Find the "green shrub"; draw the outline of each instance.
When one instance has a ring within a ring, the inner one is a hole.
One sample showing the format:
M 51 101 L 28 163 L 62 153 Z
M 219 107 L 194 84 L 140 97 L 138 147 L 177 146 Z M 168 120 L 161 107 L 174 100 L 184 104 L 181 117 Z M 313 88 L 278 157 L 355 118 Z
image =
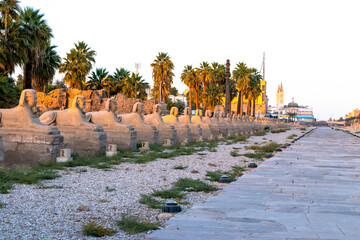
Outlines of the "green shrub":
M 162 208 L 165 204 L 165 202 L 164 201 L 160 201 L 148 195 L 142 194 L 141 195 L 141 199 L 140 197 L 139 203 L 146 205 L 150 208 L 155 209 L 162 209 Z
M 178 166 L 174 166 L 173 169 L 178 170 L 183 170 L 187 168 L 188 168 L 188 166 L 176 165 Z
M 121 219 L 122 220 L 117 221 L 117 225 L 118 225 L 120 229 L 130 234 L 134 234 L 144 232 L 146 232 L 150 230 L 155 230 L 159 228 L 159 223 L 143 222 L 134 217 L 128 217 L 123 215 Z
M 157 190 L 152 193 L 152 196 L 164 198 L 162 199 L 170 199 L 181 198 L 186 195 L 182 193 L 181 194 L 181 190 L 173 188 L 169 189 L 163 190 Z
M 83 235 L 87 236 L 100 237 L 107 236 L 111 236 L 115 234 L 116 232 L 115 230 L 110 228 L 106 228 L 93 222 L 90 222 L 89 224 L 83 225 L 82 230 Z
M 195 192 L 209 192 L 216 191 L 217 189 L 216 187 L 206 183 L 200 180 L 196 180 L 188 178 L 182 178 L 177 181 L 174 185 L 182 190 L 186 191 Z
M 234 157 L 237 157 L 241 155 L 236 151 L 234 150 L 230 152 L 230 155 Z

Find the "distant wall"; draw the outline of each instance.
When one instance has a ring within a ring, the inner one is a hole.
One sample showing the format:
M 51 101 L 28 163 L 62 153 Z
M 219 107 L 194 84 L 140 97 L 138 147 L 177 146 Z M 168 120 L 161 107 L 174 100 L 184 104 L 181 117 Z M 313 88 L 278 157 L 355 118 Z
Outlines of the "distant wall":
M 86 90 L 84 91 L 76 89 L 63 89 L 57 89 L 50 92 L 49 93 L 37 92 L 38 102 L 37 107 L 39 108 L 40 114 L 47 111 L 56 110 L 63 110 L 69 108 L 72 104 L 73 100 L 76 95 L 83 95 L 86 99 L 86 112 L 91 112 L 98 111 L 104 109 L 107 98 L 105 96 L 105 90 Z M 143 103 L 144 109 L 144 114 L 151 114 L 153 107 L 157 102 L 156 100 L 149 100 L 143 101 L 139 99 L 131 98 L 127 98 L 123 93 L 118 93 L 115 97 L 118 107 L 117 113 L 131 113 L 133 105 L 137 102 Z

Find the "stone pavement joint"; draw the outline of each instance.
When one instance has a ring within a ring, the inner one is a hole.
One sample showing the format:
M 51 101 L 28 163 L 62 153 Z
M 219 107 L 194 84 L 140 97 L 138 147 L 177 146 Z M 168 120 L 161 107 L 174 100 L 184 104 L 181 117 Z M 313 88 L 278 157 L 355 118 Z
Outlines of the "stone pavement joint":
M 227 186 L 216 196 L 210 198 L 204 203 L 198 204 L 186 212 L 178 214 L 167 222 L 165 228 L 154 232 L 147 237 L 151 239 L 248 239 L 360 239 L 360 139 L 342 132 L 332 130 L 328 128 L 318 128 L 281 153 L 263 163 L 256 169 L 240 178 Z

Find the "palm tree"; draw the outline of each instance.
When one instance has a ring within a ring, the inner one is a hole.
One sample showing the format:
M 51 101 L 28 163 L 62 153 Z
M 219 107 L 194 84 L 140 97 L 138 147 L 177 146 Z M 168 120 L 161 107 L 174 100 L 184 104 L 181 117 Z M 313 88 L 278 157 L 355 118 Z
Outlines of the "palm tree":
M 17 0 L 2 0 L 0 3 L 1 22 L 4 27 L 4 38 L 7 39 L 8 30 L 8 26 L 12 24 L 13 22 L 18 20 L 20 10 L 19 1 Z
M 213 71 L 211 67 L 208 62 L 202 62 L 200 65 L 200 66 L 197 71 L 198 75 L 198 77 L 200 80 L 203 86 L 203 96 L 205 95 L 205 91 L 208 86 L 212 80 L 213 78 Z M 204 97 L 202 100 L 203 104 L 203 108 L 204 110 L 206 109 L 206 105 Z
M 251 74 L 249 77 L 250 80 L 249 83 L 248 87 L 246 91 L 246 96 L 249 102 L 248 105 L 248 115 L 252 114 L 251 113 L 251 105 L 253 109 L 253 116 L 255 116 L 255 102 L 258 97 L 261 93 L 261 83 L 262 77 L 261 75 L 256 68 L 251 68 L 250 70 Z
M 43 91 L 43 92 L 47 91 L 48 84 L 51 83 L 56 71 L 60 66 L 61 62 L 61 58 L 57 53 L 55 49 L 57 46 L 52 45 L 52 46 L 48 45 L 40 54 L 38 58 L 37 63 L 34 70 L 33 77 L 33 81 L 36 91 Z
M 115 88 L 113 94 L 111 95 L 114 95 L 118 93 L 118 92 L 122 92 L 122 90 L 126 81 L 130 78 L 130 71 L 124 68 L 120 68 L 119 70 L 117 67 L 113 75 L 110 76 L 110 77 L 112 80 L 113 84 L 115 84 Z
M 61 73 L 65 73 L 65 77 L 63 78 L 63 82 L 64 82 L 73 88 L 83 89 L 86 77 L 90 71 L 92 67 L 92 63 L 95 63 L 95 58 L 96 52 L 90 49 L 86 43 L 80 40 L 75 46 L 75 48 L 71 49 L 66 58 L 64 58 L 65 62 L 61 64 L 59 71 Z
M 224 95 L 219 85 L 210 84 L 207 88 L 206 86 L 206 90 L 203 97 L 204 98 L 207 105 L 208 106 L 213 110 L 216 105 L 222 104 L 222 98 Z
M 86 82 L 86 85 L 87 89 L 95 90 L 99 90 L 103 89 L 103 86 L 106 81 L 109 77 L 108 76 L 108 71 L 106 71 L 106 68 L 96 68 L 96 70 L 94 71 L 92 71 L 90 78 L 89 76 L 89 81 Z
M 25 43 L 25 47 L 27 58 L 23 67 L 24 74 L 24 89 L 31 88 L 32 79 L 33 75 L 34 67 L 37 64 L 38 58 L 42 49 L 49 44 L 50 38 L 53 36 L 51 28 L 47 25 L 46 20 L 43 19 L 44 14 L 39 14 L 39 10 L 35 10 L 28 7 L 21 11 L 20 10 L 19 22 L 20 30 L 22 34 L 28 37 Z
M 248 88 L 249 82 L 250 71 L 249 69 L 244 62 L 241 62 L 237 64 L 235 69 L 233 71 L 233 79 L 236 81 L 238 90 L 239 90 L 238 95 L 237 110 L 237 114 L 242 114 L 243 112 L 243 101 L 242 103 L 244 91 Z
M 213 85 L 218 84 L 221 86 L 225 84 L 225 72 L 226 70 L 225 65 L 217 63 L 218 62 L 213 62 L 211 66 L 212 68 L 212 72 L 211 76 L 212 76 L 211 82 Z
M 154 83 L 153 94 L 155 98 L 159 93 L 159 102 L 163 101 L 164 103 L 171 90 L 171 85 L 173 80 L 174 72 L 173 74 L 174 65 L 169 55 L 166 53 L 160 52 L 162 53 L 158 53 L 158 55 L 154 61 L 151 65 L 153 69 L 153 75 Z M 159 89 L 159 92 L 157 92 L 157 89 Z
M 192 93 L 194 89 L 195 82 L 197 81 L 195 69 L 193 69 L 192 65 L 189 65 L 185 66 L 181 75 L 181 77 L 180 77 L 182 82 L 189 87 L 189 105 L 191 109 L 192 103 Z M 196 104 L 196 107 L 198 107 L 198 101 Z M 197 92 L 196 95 L 197 97 Z

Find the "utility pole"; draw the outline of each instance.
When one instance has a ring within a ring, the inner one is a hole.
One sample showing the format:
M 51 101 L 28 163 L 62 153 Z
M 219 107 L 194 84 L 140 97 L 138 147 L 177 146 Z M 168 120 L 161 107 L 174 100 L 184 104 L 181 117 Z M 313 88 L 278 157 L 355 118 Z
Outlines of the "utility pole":
M 230 97 L 230 88 L 229 84 L 230 70 L 230 61 L 231 60 L 227 59 L 226 64 L 226 73 L 225 77 L 226 83 L 225 81 L 226 88 L 225 105 L 225 111 L 226 113 L 230 113 L 231 112 L 230 105 L 231 104 Z

